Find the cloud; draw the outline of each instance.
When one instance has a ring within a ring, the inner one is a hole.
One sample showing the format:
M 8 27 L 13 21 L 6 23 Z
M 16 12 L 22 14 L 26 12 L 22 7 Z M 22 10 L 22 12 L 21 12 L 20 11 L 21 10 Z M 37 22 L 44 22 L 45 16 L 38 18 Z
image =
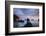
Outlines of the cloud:
M 15 8 L 14 10 L 14 14 L 19 15 L 27 15 L 28 17 L 28 15 L 32 16 L 36 16 L 39 15 L 39 9 L 32 9 L 20 8 Z
M 20 9 L 14 9 L 14 14 L 17 15 L 24 15 L 23 11 Z

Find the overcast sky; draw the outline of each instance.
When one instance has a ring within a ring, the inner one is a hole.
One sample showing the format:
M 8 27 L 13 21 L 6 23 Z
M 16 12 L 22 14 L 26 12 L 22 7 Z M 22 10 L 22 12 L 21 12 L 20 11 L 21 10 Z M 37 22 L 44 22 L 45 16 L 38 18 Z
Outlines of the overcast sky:
M 35 9 L 27 8 L 14 8 L 13 11 L 15 15 L 19 15 L 30 16 L 38 16 L 39 14 L 39 9 Z

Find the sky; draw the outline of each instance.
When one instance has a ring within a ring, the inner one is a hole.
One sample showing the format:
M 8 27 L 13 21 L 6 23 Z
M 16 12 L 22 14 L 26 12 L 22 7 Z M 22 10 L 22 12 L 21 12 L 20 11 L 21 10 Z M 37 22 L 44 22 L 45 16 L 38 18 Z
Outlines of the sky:
M 35 9 L 29 8 L 14 8 L 13 11 L 15 15 L 27 16 L 38 16 L 39 14 L 39 9 Z

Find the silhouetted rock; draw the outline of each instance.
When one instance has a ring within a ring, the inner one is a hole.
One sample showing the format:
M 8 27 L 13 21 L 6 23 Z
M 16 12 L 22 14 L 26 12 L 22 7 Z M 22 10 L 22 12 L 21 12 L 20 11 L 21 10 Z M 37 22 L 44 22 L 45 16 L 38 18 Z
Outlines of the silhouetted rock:
M 27 24 L 23 27 L 32 27 L 32 24 L 28 18 L 27 19 Z

